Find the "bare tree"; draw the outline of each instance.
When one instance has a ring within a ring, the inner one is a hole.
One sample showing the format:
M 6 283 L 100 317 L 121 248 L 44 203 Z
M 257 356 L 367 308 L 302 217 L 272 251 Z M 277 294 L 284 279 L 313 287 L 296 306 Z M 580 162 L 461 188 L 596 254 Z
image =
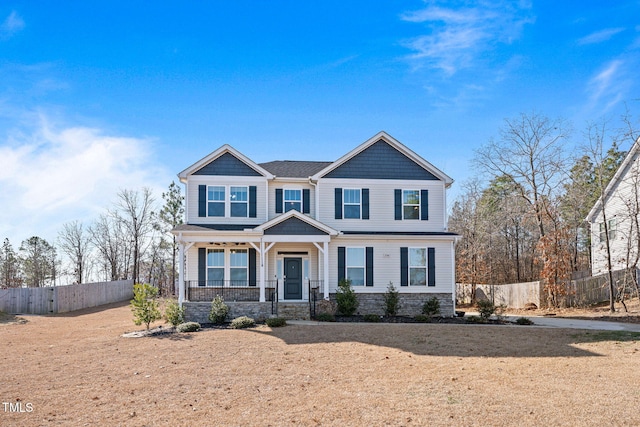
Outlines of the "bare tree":
M 127 276 L 127 255 L 128 247 L 126 242 L 125 233 L 121 226 L 121 221 L 108 214 L 102 214 L 89 231 L 91 241 L 98 253 L 98 259 L 107 280 L 118 280 Z
M 85 280 L 88 268 L 90 245 L 90 236 L 84 228 L 82 223 L 78 221 L 73 221 L 68 223 L 63 224 L 62 228 L 59 232 L 58 237 L 60 249 L 69 257 L 73 266 L 73 271 L 74 279 L 77 283 L 81 283 Z

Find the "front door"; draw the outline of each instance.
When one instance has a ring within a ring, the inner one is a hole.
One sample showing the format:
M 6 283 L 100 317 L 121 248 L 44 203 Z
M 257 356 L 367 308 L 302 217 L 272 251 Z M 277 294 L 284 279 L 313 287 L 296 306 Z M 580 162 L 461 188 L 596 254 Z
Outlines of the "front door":
M 285 258 L 284 261 L 285 270 L 284 289 L 284 299 L 298 300 L 302 299 L 302 258 Z

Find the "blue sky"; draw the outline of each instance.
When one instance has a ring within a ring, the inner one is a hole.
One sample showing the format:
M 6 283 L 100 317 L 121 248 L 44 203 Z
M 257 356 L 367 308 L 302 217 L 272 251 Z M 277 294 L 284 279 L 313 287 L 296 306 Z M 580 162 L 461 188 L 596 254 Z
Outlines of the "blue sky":
M 395 1 L 391 2 L 339 1 L 215 1 L 169 2 L 107 1 L 109 2 L 9 1 L 0 3 L 0 206 L 0 238 L 9 237 L 14 247 L 33 234 L 54 241 L 62 223 L 78 219 L 89 223 L 114 201 L 118 188 L 152 187 L 159 196 L 180 171 L 226 142 L 258 162 L 274 160 L 334 160 L 383 129 L 457 180 L 450 194 L 451 202 L 462 182 L 474 175 L 469 163 L 475 149 L 497 135 L 504 118 L 533 111 L 572 121 L 578 137 L 587 120 L 617 119 L 626 105 L 636 117 L 639 113 L 640 1 L 582 1 L 579 7 L 556 1 Z

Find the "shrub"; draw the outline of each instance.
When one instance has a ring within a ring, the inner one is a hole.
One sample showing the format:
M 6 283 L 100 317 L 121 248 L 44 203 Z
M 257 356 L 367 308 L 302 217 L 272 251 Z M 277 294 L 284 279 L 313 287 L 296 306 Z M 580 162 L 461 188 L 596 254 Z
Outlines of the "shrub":
M 414 316 L 414 318 L 416 321 L 417 322 L 423 323 L 427 323 L 431 322 L 431 316 L 426 315 L 422 314 L 417 314 L 419 315 Z
M 492 314 L 496 311 L 496 308 L 493 302 L 489 300 L 478 300 L 477 303 L 478 310 L 481 318 L 488 320 Z
M 199 330 L 200 330 L 201 326 L 199 323 L 195 322 L 185 322 L 187 323 L 182 323 L 176 326 L 176 331 L 181 332 L 195 332 Z
M 320 313 L 315 316 L 315 320 L 317 321 L 326 322 L 335 322 L 336 320 L 334 315 L 330 313 Z
M 209 317 L 210 321 L 215 324 L 221 324 L 225 322 L 227 317 L 230 310 L 228 306 L 224 302 L 223 298 L 217 295 L 212 302 Z
M 131 302 L 131 306 L 134 317 L 134 323 L 137 325 L 146 324 L 146 329 L 149 330 L 150 323 L 161 318 L 161 313 L 159 309 L 157 300 L 158 294 L 158 289 L 148 284 L 134 284 L 134 298 Z
M 230 327 L 234 329 L 240 329 L 244 328 L 253 327 L 255 326 L 255 320 L 252 318 L 245 316 L 241 316 L 232 320 Z
M 184 322 L 184 308 L 180 306 L 177 300 L 170 300 L 167 304 L 165 310 L 164 319 L 173 326 L 176 326 Z
M 399 307 L 399 292 L 395 288 L 392 282 L 390 282 L 387 289 L 386 293 L 384 294 L 385 312 L 385 316 L 394 316 L 397 314 Z
M 470 316 L 465 317 L 465 321 L 469 323 L 485 323 L 486 321 L 487 320 L 479 316 L 472 315 Z
M 526 317 L 520 317 L 515 320 L 515 322 L 516 324 L 521 325 L 533 325 L 534 323 L 533 321 Z
M 422 314 L 431 317 L 438 315 L 440 312 L 440 303 L 437 297 L 433 296 L 424 303 L 422 310 Z
M 381 321 L 380 316 L 375 314 L 366 314 L 362 317 L 365 322 L 369 322 L 376 323 Z
M 355 314 L 359 304 L 357 297 L 351 285 L 351 281 L 347 279 L 341 279 L 336 294 L 337 310 L 341 315 L 350 316 Z
M 266 325 L 273 328 L 274 327 L 281 327 L 286 326 L 286 320 L 283 318 L 269 318 L 267 319 L 266 320 Z

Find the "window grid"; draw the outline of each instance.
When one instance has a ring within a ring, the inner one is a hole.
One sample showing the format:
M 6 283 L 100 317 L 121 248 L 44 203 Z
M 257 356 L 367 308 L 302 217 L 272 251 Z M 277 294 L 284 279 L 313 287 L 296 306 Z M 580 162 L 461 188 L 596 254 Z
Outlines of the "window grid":
M 409 258 L 409 286 L 427 286 L 427 248 L 409 248 L 408 252 Z
M 284 200 L 284 212 L 288 212 L 290 210 L 296 210 L 302 213 L 302 191 L 299 189 L 285 189 L 283 198 Z
M 420 219 L 420 190 L 403 190 L 403 197 L 402 201 L 403 217 L 405 219 Z
M 360 219 L 361 215 L 361 189 L 343 189 L 343 218 L 348 219 Z
M 359 247 L 357 248 L 346 248 L 346 257 L 345 261 L 346 273 L 346 278 L 351 281 L 352 286 L 365 286 L 365 248 Z

